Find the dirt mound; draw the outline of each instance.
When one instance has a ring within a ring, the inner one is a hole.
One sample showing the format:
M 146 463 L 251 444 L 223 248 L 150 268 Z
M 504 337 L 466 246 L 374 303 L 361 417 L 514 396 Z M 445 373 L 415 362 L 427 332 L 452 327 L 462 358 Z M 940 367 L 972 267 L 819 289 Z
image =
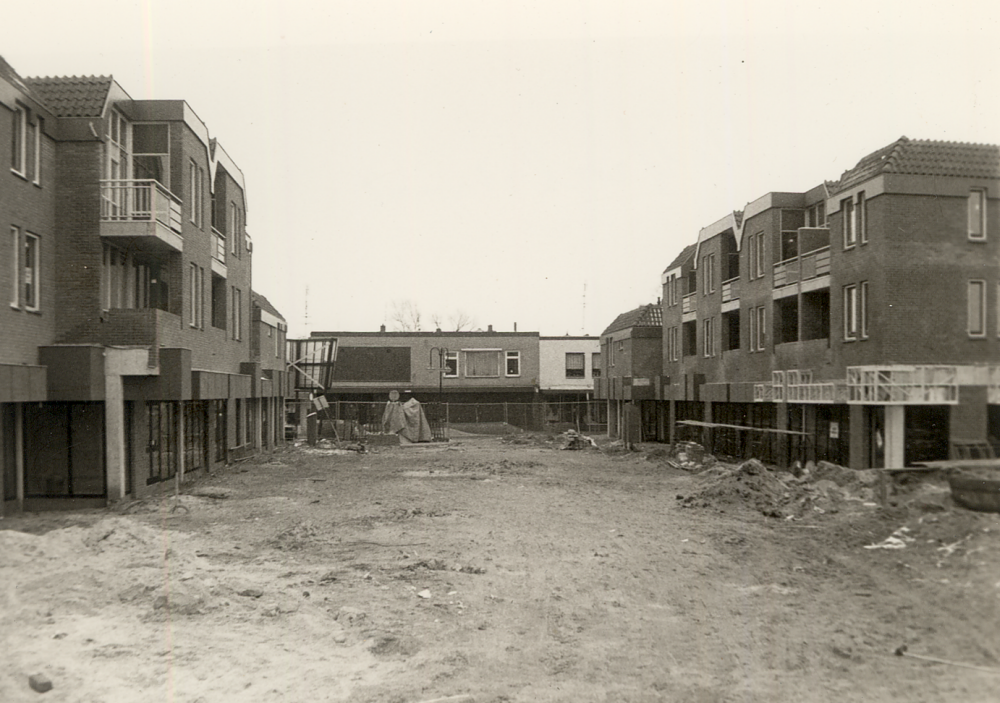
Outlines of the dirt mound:
M 717 461 L 715 457 L 707 452 L 703 446 L 694 442 L 681 441 L 675 443 L 671 446 L 665 459 L 666 463 L 674 467 L 687 471 L 700 472 L 710 468 L 715 465 Z
M 791 496 L 788 486 L 779 479 L 756 459 L 751 459 L 735 467 L 723 464 L 718 464 L 704 471 L 699 477 L 699 488 L 691 495 L 678 497 L 684 507 L 707 507 L 711 506 L 742 507 L 753 509 L 767 516 L 780 517 L 785 515 L 780 509 L 787 503 Z

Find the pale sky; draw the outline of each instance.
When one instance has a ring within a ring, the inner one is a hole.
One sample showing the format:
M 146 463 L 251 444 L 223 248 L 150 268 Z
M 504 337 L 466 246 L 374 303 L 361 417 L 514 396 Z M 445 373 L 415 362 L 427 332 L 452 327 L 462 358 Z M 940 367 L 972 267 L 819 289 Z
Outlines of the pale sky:
M 134 99 L 185 99 L 244 172 L 248 199 L 247 228 L 254 241 L 254 287 L 278 306 L 296 337 L 314 330 L 375 330 L 389 319 L 394 302 L 412 300 L 428 319 L 464 311 L 485 329 L 597 335 L 620 313 L 658 298 L 661 271 L 707 225 L 770 191 L 803 191 L 837 177 L 862 157 L 900 137 L 1000 144 L 1000 2 L 848 1 L 832 3 L 705 0 L 700 2 L 401 0 L 349 2 L 303 0 L 126 2 L 59 0 L 4 8 L 0 52 L 21 75 L 112 75 Z

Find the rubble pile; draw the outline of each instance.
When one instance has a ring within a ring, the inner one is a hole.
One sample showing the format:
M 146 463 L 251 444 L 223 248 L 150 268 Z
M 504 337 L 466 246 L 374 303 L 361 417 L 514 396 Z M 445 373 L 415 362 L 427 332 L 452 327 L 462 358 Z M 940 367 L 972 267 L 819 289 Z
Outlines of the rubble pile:
M 693 494 L 677 497 L 683 507 L 742 507 L 751 508 L 765 515 L 777 517 L 784 516 L 780 509 L 790 498 L 789 488 L 759 461 L 752 458 L 736 467 L 720 464 L 706 470 L 698 477 L 699 487 Z
M 756 459 L 751 459 L 735 467 L 725 464 L 718 464 L 702 472 L 698 478 L 698 488 L 691 495 L 677 497 L 683 507 L 742 507 L 749 508 L 771 517 L 795 518 L 810 514 L 834 513 L 850 508 L 875 508 L 875 485 L 878 479 L 876 473 L 871 471 L 857 471 L 827 462 L 809 463 L 803 468 L 796 467 L 796 473 L 772 471 Z
M 675 468 L 695 472 L 700 472 L 711 467 L 716 464 L 716 458 L 707 452 L 702 445 L 694 442 L 681 441 L 673 444 L 665 461 Z
M 590 437 L 583 435 L 572 429 L 569 429 L 560 436 L 560 449 L 565 450 L 579 450 L 584 449 L 597 448 L 597 443 Z

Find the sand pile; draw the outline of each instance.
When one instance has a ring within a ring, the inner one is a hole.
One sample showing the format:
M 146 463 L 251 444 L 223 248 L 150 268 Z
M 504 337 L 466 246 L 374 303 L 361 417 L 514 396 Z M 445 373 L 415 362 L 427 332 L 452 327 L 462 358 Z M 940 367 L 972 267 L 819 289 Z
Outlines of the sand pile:
M 699 474 L 697 490 L 690 495 L 677 497 L 683 507 L 712 507 L 749 508 L 769 516 L 780 517 L 785 515 L 780 509 L 792 498 L 789 487 L 759 461 L 753 458 L 735 467 L 719 463 Z

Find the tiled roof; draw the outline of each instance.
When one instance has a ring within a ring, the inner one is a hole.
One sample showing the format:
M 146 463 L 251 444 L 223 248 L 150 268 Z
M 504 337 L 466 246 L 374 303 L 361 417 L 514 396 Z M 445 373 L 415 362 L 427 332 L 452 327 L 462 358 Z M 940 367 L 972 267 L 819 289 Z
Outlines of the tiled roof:
M 43 102 L 59 117 L 101 117 L 112 80 L 110 76 L 74 76 L 72 77 L 29 77 L 24 80 L 38 97 Z
M 855 167 L 845 172 L 837 183 L 830 183 L 830 190 L 834 193 L 844 190 L 884 173 L 932 176 L 949 176 L 979 178 L 1000 178 L 1000 147 L 993 145 L 927 140 L 912 140 L 905 137 L 862 158 Z
M 252 295 L 254 304 L 263 310 L 283 320 L 285 320 L 284 316 L 262 295 L 253 290 Z
M 697 244 L 692 244 L 685 247 L 681 252 L 666 268 L 664 272 L 668 271 L 683 265 L 686 262 L 695 254 L 697 248 Z
M 662 307 L 658 304 L 647 304 L 625 313 L 620 314 L 602 334 L 608 334 L 625 329 L 639 327 L 662 327 Z

